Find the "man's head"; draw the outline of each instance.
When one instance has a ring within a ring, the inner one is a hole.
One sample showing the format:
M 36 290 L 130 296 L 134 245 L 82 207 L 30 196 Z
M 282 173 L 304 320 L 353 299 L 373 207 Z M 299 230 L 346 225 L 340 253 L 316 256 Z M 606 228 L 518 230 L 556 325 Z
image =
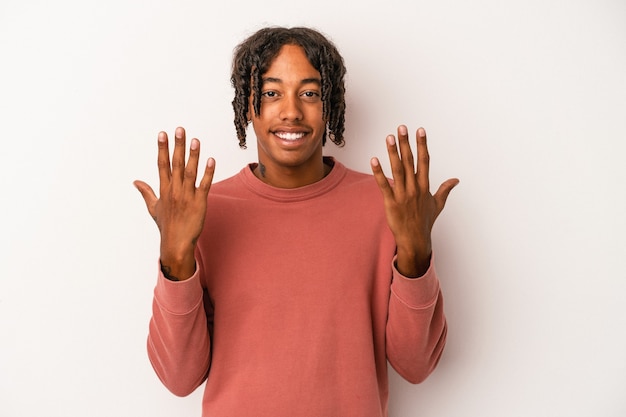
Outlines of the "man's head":
M 319 32 L 313 29 L 301 27 L 289 28 L 272 27 L 259 30 L 244 41 L 235 50 L 232 69 L 231 82 L 235 90 L 235 96 L 233 102 L 234 120 L 240 147 L 246 147 L 246 128 L 249 118 L 258 116 L 261 112 L 261 92 L 263 75 L 268 69 L 284 45 L 297 45 L 302 47 L 311 65 L 320 73 L 323 109 L 323 117 L 327 127 L 323 142 L 329 137 L 334 143 L 340 146 L 344 143 L 343 137 L 345 113 L 345 93 L 344 78 L 346 70 L 341 56 L 332 42 Z

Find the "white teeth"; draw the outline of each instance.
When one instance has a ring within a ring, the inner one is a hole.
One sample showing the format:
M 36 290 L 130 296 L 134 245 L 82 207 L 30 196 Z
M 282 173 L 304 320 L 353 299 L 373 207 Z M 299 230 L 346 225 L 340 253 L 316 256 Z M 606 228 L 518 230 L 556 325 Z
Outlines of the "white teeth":
M 296 133 L 280 132 L 276 132 L 275 135 L 284 140 L 296 140 L 301 138 L 305 135 L 302 132 Z

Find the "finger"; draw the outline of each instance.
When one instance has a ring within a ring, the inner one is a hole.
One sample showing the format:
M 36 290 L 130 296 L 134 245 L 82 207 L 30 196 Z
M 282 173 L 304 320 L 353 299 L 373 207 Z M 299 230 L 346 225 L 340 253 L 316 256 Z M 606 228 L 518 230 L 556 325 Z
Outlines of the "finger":
M 183 188 L 187 191 L 192 193 L 195 191 L 195 187 L 198 169 L 198 165 L 200 149 L 200 143 L 198 139 L 195 138 L 191 140 L 190 147 L 190 152 L 189 159 L 186 166 L 184 170 L 184 175 Z
M 213 158 L 209 158 L 206 165 L 205 169 L 204 174 L 199 185 L 198 190 L 200 191 L 204 198 L 206 198 L 212 183 L 214 177 L 215 167 L 215 161 Z
M 178 127 L 175 132 L 175 144 L 172 159 L 172 179 L 174 182 L 174 187 L 182 183 L 184 173 L 185 165 L 185 131 L 182 127 Z
M 170 164 L 169 153 L 168 138 L 166 132 L 160 132 L 158 135 L 158 166 L 160 185 L 160 195 L 164 195 L 165 191 L 169 185 L 171 178 L 171 169 Z
M 408 136 L 408 128 L 404 125 L 400 125 L 398 128 L 398 138 L 400 153 L 403 169 L 405 180 L 405 187 L 415 187 L 415 170 L 413 154 L 409 141 Z
M 429 169 L 430 159 L 427 147 L 427 142 L 426 133 L 424 129 L 420 127 L 417 131 L 416 135 L 417 145 L 418 162 L 417 171 L 418 185 L 420 189 L 424 192 L 428 192 L 430 190 L 429 179 Z
M 141 194 L 143 198 L 149 212 L 152 217 L 156 219 L 155 207 L 157 200 L 156 195 L 151 187 L 146 183 L 139 180 L 132 182 Z
M 398 190 L 403 190 L 405 182 L 405 173 L 403 165 L 398 152 L 398 148 L 395 137 L 392 135 L 388 135 L 386 138 L 387 149 L 389 157 L 391 167 L 392 175 L 394 182 L 394 188 Z
M 371 168 L 375 179 L 382 193 L 385 200 L 393 198 L 393 190 L 390 185 L 389 181 L 383 172 L 380 162 L 377 158 L 372 158 L 370 161 Z
M 460 181 L 456 178 L 449 179 L 441 184 L 439 188 L 433 197 L 434 197 L 436 210 L 436 214 L 435 219 L 439 214 L 444 208 L 448 197 L 452 189 L 458 185 Z

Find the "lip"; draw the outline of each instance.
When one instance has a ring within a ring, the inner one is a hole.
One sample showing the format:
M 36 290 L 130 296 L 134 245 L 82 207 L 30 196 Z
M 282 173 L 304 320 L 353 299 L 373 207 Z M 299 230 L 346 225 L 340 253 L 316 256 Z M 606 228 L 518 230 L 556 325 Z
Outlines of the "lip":
M 288 128 L 278 128 L 271 131 L 274 137 L 275 137 L 279 140 L 284 143 L 297 143 L 302 141 L 309 133 L 308 131 L 300 129 Z
M 280 138 L 281 140 L 290 141 L 290 142 L 299 140 L 303 138 L 306 134 L 307 133 L 301 132 L 288 132 L 280 131 L 278 132 L 274 132 L 274 135 Z

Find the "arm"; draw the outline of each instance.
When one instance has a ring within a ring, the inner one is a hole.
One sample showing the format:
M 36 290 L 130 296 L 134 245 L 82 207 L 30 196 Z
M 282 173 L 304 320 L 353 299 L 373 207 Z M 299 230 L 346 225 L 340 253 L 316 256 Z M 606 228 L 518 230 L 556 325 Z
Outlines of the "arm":
M 204 174 L 198 187 L 196 187 L 200 142 L 196 139 L 191 140 L 189 160 L 185 165 L 185 132 L 183 128 L 177 128 L 175 136 L 175 147 L 170 165 L 168 138 L 166 132 L 160 132 L 158 138 L 158 164 L 161 196 L 157 198 L 152 188 L 143 181 L 135 181 L 135 185 L 140 192 L 151 215 L 159 228 L 161 238 L 160 253 L 160 271 L 153 300 L 153 314 L 150 324 L 148 342 L 148 354 L 154 369 L 167 388 L 177 395 L 188 395 L 206 378 L 210 357 L 210 339 L 206 312 L 203 303 L 203 292 L 195 262 L 196 243 L 202 231 L 206 214 L 207 198 L 213 177 L 215 166 L 214 160 L 210 158 L 207 163 Z
M 147 347 L 149 359 L 157 375 L 164 385 L 173 393 L 178 396 L 185 396 L 191 394 L 207 377 L 210 364 L 211 347 L 209 329 L 211 311 L 205 311 L 203 292 L 198 274 L 197 272 L 186 281 L 176 282 L 167 279 L 160 272 L 154 294 L 153 305 L 153 313 L 150 323 Z
M 447 332 L 447 325 L 444 312 L 442 295 L 433 262 L 425 274 L 418 279 L 411 279 L 400 274 L 396 268 L 393 269 L 393 276 L 386 333 L 387 358 L 392 366 L 403 378 L 412 383 L 420 383 L 434 370 L 439 361 L 445 345 Z
M 417 130 L 417 167 L 415 167 L 406 127 L 402 125 L 398 129 L 399 147 L 393 135 L 387 137 L 387 147 L 393 175 L 393 186 L 384 174 L 377 158 L 371 160 L 372 170 L 383 196 L 387 220 L 396 243 L 397 255 L 393 265 L 393 277 L 386 334 L 387 340 L 387 355 L 390 362 L 405 379 L 415 383 L 423 381 L 436 366 L 445 344 L 447 329 L 439 283 L 433 266 L 431 232 L 434 222 L 443 209 L 450 191 L 459 183 L 458 179 L 449 179 L 442 184 L 434 195 L 430 194 L 429 173 L 429 157 L 424 129 Z
M 394 236 L 397 248 L 397 260 L 396 265 L 399 271 L 406 276 L 415 278 L 424 274 L 428 268 L 432 250 L 431 231 L 436 219 L 443 209 L 450 191 L 459 183 L 459 179 L 447 179 L 433 196 L 430 192 L 429 175 L 429 156 L 426 141 L 426 134 L 423 128 L 417 130 L 417 147 L 418 159 L 417 170 L 414 166 L 414 159 L 408 139 L 407 128 L 403 125 L 398 128 L 399 148 L 393 135 L 387 136 L 387 147 L 394 181 L 392 187 L 385 176 L 377 158 L 372 158 L 371 165 L 375 178 L 383 195 L 388 224 Z

